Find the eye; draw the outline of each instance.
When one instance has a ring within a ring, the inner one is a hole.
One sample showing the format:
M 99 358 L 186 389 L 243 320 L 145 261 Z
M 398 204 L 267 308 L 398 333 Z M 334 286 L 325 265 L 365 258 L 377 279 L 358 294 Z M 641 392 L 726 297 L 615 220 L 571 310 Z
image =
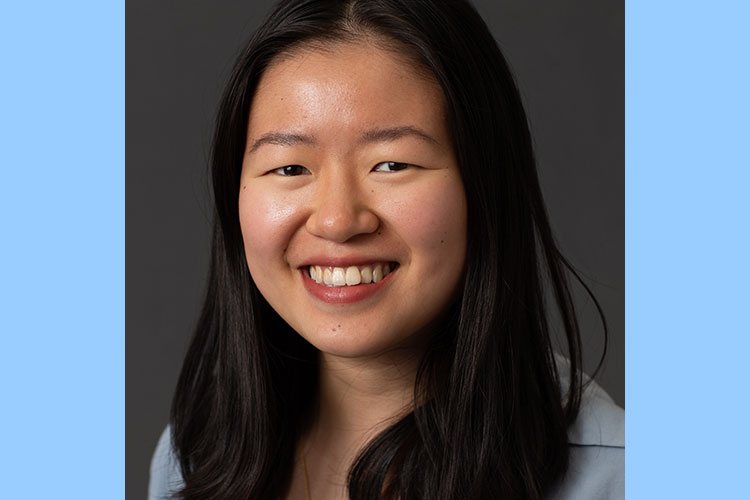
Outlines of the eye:
M 394 172 L 398 171 L 403 170 L 411 165 L 407 163 L 396 162 L 392 162 L 382 162 L 376 165 L 373 169 L 373 171 L 382 172 Z
M 272 170 L 271 173 L 283 176 L 288 176 L 309 175 L 310 171 L 306 168 L 300 165 L 289 165 Z

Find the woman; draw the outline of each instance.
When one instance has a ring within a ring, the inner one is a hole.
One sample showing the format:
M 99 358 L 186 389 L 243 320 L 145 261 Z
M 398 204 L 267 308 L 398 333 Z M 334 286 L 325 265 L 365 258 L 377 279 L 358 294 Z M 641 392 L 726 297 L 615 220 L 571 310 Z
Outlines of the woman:
M 160 441 L 152 464 L 151 499 L 173 494 L 182 499 L 296 499 L 619 498 L 623 496 L 622 413 L 595 384 L 582 384 L 579 331 L 566 279 L 567 264 L 553 242 L 538 184 L 527 122 L 514 81 L 492 36 L 474 9 L 463 0 L 283 0 L 255 34 L 238 60 L 219 109 L 213 152 L 213 182 L 216 210 L 210 279 L 203 311 L 177 386 L 170 425 Z M 565 326 L 568 361 L 553 355 L 544 298 L 547 285 Z

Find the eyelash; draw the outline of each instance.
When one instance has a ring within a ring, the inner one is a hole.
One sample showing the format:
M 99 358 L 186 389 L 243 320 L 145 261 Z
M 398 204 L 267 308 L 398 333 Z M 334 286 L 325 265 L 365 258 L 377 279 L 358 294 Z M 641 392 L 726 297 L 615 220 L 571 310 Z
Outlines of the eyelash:
M 293 164 L 295 165 L 288 165 L 272 170 L 271 172 L 281 176 L 310 175 L 310 171 L 305 167 L 301 165 Z M 400 162 L 387 161 L 385 162 L 381 162 L 375 165 L 372 170 L 378 172 L 392 173 L 400 171 L 412 166 L 411 164 Z M 379 170 L 380 165 L 386 165 L 389 170 Z
M 294 164 L 296 165 L 289 165 L 275 169 L 270 172 L 278 174 L 276 175 L 286 176 L 309 175 L 310 171 L 303 166 Z M 292 169 L 301 169 L 305 172 L 291 173 L 290 170 Z
M 382 165 L 387 165 L 389 169 L 391 169 L 389 173 L 400 171 L 405 169 L 411 166 L 411 165 L 407 163 L 399 162 L 385 161 L 387 162 L 383 162 L 376 164 L 372 171 L 385 172 L 382 170 L 378 170 L 378 167 Z M 394 167 L 397 170 L 393 170 Z

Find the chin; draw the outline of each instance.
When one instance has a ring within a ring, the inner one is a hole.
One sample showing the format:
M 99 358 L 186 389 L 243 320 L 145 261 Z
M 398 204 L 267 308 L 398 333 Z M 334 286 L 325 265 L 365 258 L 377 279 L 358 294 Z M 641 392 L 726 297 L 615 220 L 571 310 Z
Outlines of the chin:
M 322 353 L 332 356 L 344 358 L 364 358 L 378 356 L 391 352 L 414 346 L 418 344 L 412 336 L 397 335 L 393 332 L 382 332 L 365 331 L 361 328 L 354 327 L 348 328 L 344 325 L 335 324 L 330 327 L 320 330 L 302 332 L 299 334 L 309 342 Z

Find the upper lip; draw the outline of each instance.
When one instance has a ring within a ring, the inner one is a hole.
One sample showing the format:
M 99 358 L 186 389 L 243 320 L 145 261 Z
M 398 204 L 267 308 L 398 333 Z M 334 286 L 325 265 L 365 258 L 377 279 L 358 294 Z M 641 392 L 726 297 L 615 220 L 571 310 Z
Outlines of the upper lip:
M 319 256 L 313 256 L 304 260 L 299 267 L 305 267 L 313 265 L 333 267 L 341 267 L 360 266 L 377 263 L 398 262 L 390 257 L 356 255 L 346 256 L 339 256 L 321 255 Z

